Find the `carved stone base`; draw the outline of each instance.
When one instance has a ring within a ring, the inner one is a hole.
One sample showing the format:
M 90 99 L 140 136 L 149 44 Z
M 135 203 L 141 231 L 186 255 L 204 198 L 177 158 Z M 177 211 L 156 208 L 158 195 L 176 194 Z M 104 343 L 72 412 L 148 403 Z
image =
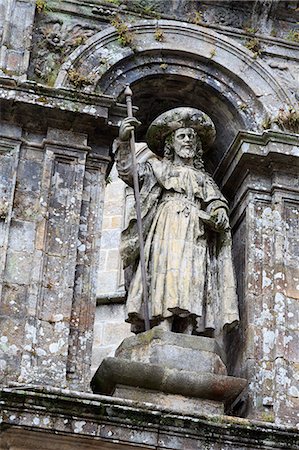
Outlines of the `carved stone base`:
M 116 357 L 104 359 L 92 380 L 91 386 L 94 393 L 112 395 L 155 404 L 185 413 L 193 411 L 204 413 L 222 413 L 224 404 L 232 402 L 241 392 L 248 382 L 244 379 L 227 376 L 225 367 L 218 353 L 221 353 L 214 339 L 195 336 L 189 336 L 160 330 L 155 328 L 147 332 L 125 339 L 116 352 Z
M 145 402 L 156 406 L 160 406 L 164 408 L 177 413 L 190 415 L 191 414 L 215 414 L 220 415 L 224 413 L 224 407 L 222 402 L 204 399 L 195 398 L 172 394 L 167 394 L 157 391 L 131 387 L 121 385 L 117 385 L 113 394 L 113 397 L 128 399 L 139 402 Z

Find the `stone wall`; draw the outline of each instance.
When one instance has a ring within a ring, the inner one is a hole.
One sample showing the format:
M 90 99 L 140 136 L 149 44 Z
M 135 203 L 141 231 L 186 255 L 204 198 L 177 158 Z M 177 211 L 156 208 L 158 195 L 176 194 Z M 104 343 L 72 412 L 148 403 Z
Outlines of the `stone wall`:
M 110 173 L 107 182 L 105 193 L 101 239 L 100 261 L 99 266 L 97 284 L 97 296 L 99 301 L 104 302 L 105 300 L 118 301 L 124 301 L 125 293 L 122 265 L 119 251 L 121 231 L 124 225 L 125 205 L 125 184 L 118 177 L 115 166 Z
M 233 2 L 174 0 L 170 2 L 151 0 L 0 0 L 0 193 L 0 238 L 1 304 L 0 367 L 3 385 L 23 383 L 29 392 L 28 411 L 19 406 L 25 400 L 12 391 L 1 392 L 2 422 L 0 448 L 20 448 L 19 432 L 28 428 L 38 433 L 49 432 L 47 418 L 38 416 L 37 409 L 58 404 L 51 417 L 51 430 L 78 443 L 95 435 L 100 445 L 115 446 L 112 440 L 115 432 L 118 445 L 152 448 L 193 448 L 200 441 L 203 448 L 296 448 L 292 428 L 298 421 L 298 337 L 298 245 L 296 231 L 298 224 L 298 99 L 299 75 L 298 28 L 299 14 L 297 2 L 273 1 Z M 68 429 L 65 405 L 69 405 L 66 392 L 60 390 L 49 397 L 37 394 L 44 384 L 88 392 L 91 373 L 104 356 L 111 354 L 123 338 L 131 333 L 125 319 L 123 278 L 118 251 L 120 230 L 125 218 L 126 195 L 113 170 L 112 140 L 116 137 L 119 122 L 126 114 L 123 91 L 125 83 L 130 83 L 134 93 L 135 114 L 142 122 L 137 138 L 142 142 L 150 121 L 163 111 L 181 105 L 199 107 L 211 116 L 217 128 L 217 141 L 205 159 L 207 166 L 230 202 L 241 321 L 239 332 L 230 336 L 229 373 L 249 379 L 249 387 L 230 409 L 231 414 L 251 417 L 249 422 L 221 425 L 223 418 L 216 418 L 218 434 L 209 421 L 210 441 L 198 435 L 186 442 L 198 417 L 173 437 L 173 418 L 168 422 L 168 412 L 159 413 L 155 407 L 146 420 L 159 415 L 159 430 L 151 441 L 143 440 L 140 427 L 126 420 L 133 408 L 137 415 L 145 414 L 146 407 L 129 403 L 123 410 L 121 400 L 107 407 L 112 414 L 107 429 L 107 415 L 87 426 L 85 403 L 102 408 L 92 393 L 81 399 L 75 415 L 77 424 Z M 262 436 L 258 443 L 245 431 L 257 427 Z M 25 448 L 40 448 L 34 437 L 29 435 Z M 17 430 L 12 416 L 21 417 Z M 34 411 L 30 411 L 29 402 L 36 402 Z M 263 420 L 264 424 L 255 425 L 253 419 Z

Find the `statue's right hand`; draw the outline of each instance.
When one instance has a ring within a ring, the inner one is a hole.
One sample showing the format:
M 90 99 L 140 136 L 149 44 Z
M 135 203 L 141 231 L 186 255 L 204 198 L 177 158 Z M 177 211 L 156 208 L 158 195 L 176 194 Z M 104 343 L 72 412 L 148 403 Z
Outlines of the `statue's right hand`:
M 134 117 L 126 117 L 121 123 L 119 131 L 119 137 L 121 141 L 127 141 L 130 139 L 131 135 L 131 131 L 132 131 L 138 127 L 141 123 Z

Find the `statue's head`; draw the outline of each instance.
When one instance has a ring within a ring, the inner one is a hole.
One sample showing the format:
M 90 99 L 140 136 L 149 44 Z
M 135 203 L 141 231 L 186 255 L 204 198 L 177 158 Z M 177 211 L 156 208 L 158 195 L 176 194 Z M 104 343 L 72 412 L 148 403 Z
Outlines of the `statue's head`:
M 182 158 L 193 158 L 197 155 L 202 155 L 202 150 L 201 141 L 197 133 L 193 128 L 189 127 L 181 127 L 171 133 L 166 139 L 164 147 L 164 156 L 168 152 L 174 152 Z
M 146 138 L 149 148 L 155 153 L 161 156 L 170 157 L 171 153 L 175 152 L 183 158 L 188 158 L 201 157 L 203 152 L 207 151 L 214 142 L 216 134 L 215 127 L 211 119 L 201 111 L 190 107 L 179 107 L 166 112 L 162 114 L 153 121 L 148 130 Z

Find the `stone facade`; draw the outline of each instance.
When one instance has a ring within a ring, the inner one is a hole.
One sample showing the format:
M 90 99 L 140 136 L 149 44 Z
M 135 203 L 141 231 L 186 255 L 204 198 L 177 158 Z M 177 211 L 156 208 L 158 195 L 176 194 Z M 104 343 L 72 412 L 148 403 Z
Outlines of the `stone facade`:
M 215 449 L 299 448 L 295 428 L 298 421 L 298 302 L 299 298 L 298 247 L 299 66 L 298 1 L 259 1 L 239 2 L 175 0 L 170 2 L 154 0 L 0 0 L 0 269 L 1 273 L 0 310 L 0 351 L 1 391 L 0 448 L 122 448 Z M 126 204 L 132 202 L 132 196 L 115 176 L 111 143 L 116 136 L 120 120 L 126 115 L 123 92 L 126 82 L 132 85 L 136 115 L 142 123 L 137 138 L 142 143 L 149 123 L 162 112 L 177 106 L 191 106 L 205 111 L 215 123 L 218 138 L 205 162 L 230 204 L 241 323 L 240 329 L 228 338 L 228 374 L 248 379 L 248 387 L 235 402 L 227 407 L 226 413 L 244 418 L 224 416 L 179 415 L 157 405 L 91 394 L 89 385 L 94 371 L 104 356 L 111 355 L 123 339 L 131 334 L 129 325 L 124 322 L 125 293 L 122 270 L 118 252 L 120 231 L 126 219 Z

